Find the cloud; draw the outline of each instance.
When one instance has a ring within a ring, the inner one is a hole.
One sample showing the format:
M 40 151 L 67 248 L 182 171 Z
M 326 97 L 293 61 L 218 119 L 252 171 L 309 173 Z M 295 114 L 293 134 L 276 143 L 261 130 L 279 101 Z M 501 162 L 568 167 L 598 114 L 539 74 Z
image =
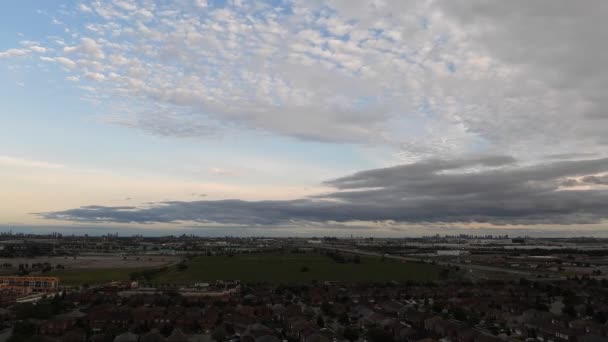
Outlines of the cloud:
M 582 159 L 596 157 L 599 155 L 597 153 L 581 152 L 575 152 L 573 153 L 552 154 L 544 157 L 544 159 L 552 160 L 559 160 L 578 159 Z
M 252 2 L 230 1 L 223 4 L 199 0 L 181 1 L 179 6 L 159 1 L 132 2 L 119 0 L 77 5 L 85 14 L 82 25 L 62 18 L 71 31 L 44 44 L 31 44 L 31 49 L 11 49 L 0 53 L 0 57 L 21 56 L 37 52 L 69 69 L 73 77 L 91 81 L 90 94 L 113 106 L 120 117 L 129 116 L 127 126 L 160 135 L 184 137 L 220 135 L 225 129 L 240 129 L 291 137 L 299 140 L 383 146 L 403 151 L 398 156 L 408 161 L 464 155 L 472 151 L 513 155 L 530 161 L 548 154 L 567 156 L 584 151 L 604 155 L 607 141 L 604 131 L 608 102 L 604 95 L 608 86 L 608 72 L 604 66 L 608 51 L 604 46 L 608 5 L 598 0 L 581 7 L 565 1 L 544 0 L 525 3 L 497 1 L 407 1 L 399 0 L 325 1 L 270 1 Z M 125 120 L 105 120 L 123 125 Z
M 34 45 L 29 47 L 30 50 L 37 53 L 44 53 L 48 50 L 44 47 Z
M 150 121 L 167 123 L 160 134 L 177 136 L 208 135 L 207 129 L 190 129 L 191 124 L 222 130 L 228 127 L 262 131 L 309 141 L 383 145 L 403 150 L 403 158 L 409 160 L 466 153 L 473 149 L 527 156 L 575 152 L 584 149 L 599 153 L 604 147 L 602 125 L 608 105 L 603 95 L 608 85 L 608 74 L 602 70 L 607 51 L 598 41 L 604 41 L 606 4 L 595 0 L 587 6 L 541 1 L 523 5 L 498 1 L 447 2 L 437 1 L 421 2 L 394 0 L 349 2 L 341 1 L 231 2 L 221 6 L 205 1 L 192 0 L 178 8 L 154 1 L 141 2 L 115 1 L 79 5 L 79 10 L 87 13 L 83 27 L 70 27 L 77 35 L 62 37 L 69 45 L 59 46 L 53 60 L 79 73 L 80 78 L 93 80 L 92 96 L 111 97 L 118 107 L 127 105 L 141 116 L 129 126 L 158 134 L 158 127 Z M 12 49 L 1 54 L 26 53 Z
M 71 54 L 76 53 L 80 54 L 83 58 L 87 58 L 90 60 L 99 60 L 105 58 L 105 55 L 102 46 L 95 40 L 91 38 L 87 37 L 80 38 L 80 44 L 76 46 L 67 46 L 62 49 L 67 54 Z
M 603 185 L 608 185 L 608 175 L 604 175 L 602 176 L 587 176 L 583 177 L 581 181 L 584 183 L 590 184 Z
M 41 54 L 47 52 L 48 49 L 39 45 L 37 42 L 26 40 L 20 41 L 19 44 L 25 47 L 21 48 L 12 48 L 4 51 L 0 51 L 0 58 L 23 57 L 29 56 L 30 54 L 35 53 Z
M 561 187 L 564 180 L 579 177 L 591 183 L 597 183 L 594 176 L 608 171 L 608 159 L 561 161 L 523 166 L 510 157 L 500 156 L 487 156 L 475 158 L 452 160 L 429 160 L 412 164 L 364 171 L 325 182 L 335 191 L 302 199 L 275 201 L 210 200 L 191 201 L 167 201 L 144 207 L 116 207 L 91 206 L 37 214 L 44 219 L 84 222 L 143 223 L 171 223 L 194 222 L 244 225 L 252 226 L 318 223 L 324 224 L 358 222 L 389 222 L 419 224 L 456 223 L 484 223 L 498 225 L 595 224 L 608 217 L 605 204 L 608 199 L 608 190 L 597 188 L 565 190 Z
M 87 13 L 91 13 L 92 11 L 92 9 L 88 6 L 84 4 L 79 4 L 78 9 L 83 12 Z
M 435 1 L 433 7 L 441 13 L 448 26 L 452 26 L 472 53 L 484 57 L 494 65 L 488 72 L 496 75 L 496 88 L 486 88 L 485 103 L 468 98 L 467 110 L 458 114 L 470 131 L 474 131 L 496 143 L 530 145 L 549 143 L 553 146 L 542 148 L 547 150 L 579 152 L 590 146 L 596 153 L 606 147 L 602 138 L 601 127 L 605 124 L 608 102 L 603 94 L 608 87 L 608 73 L 603 66 L 608 54 L 608 49 L 596 42 L 606 39 L 607 26 L 603 18 L 608 12 L 608 6 L 603 1 L 591 1 L 584 7 L 565 1 L 539 1 L 524 3 L 476 0 L 472 1 Z M 469 94 L 468 84 L 461 89 L 462 94 Z M 482 77 L 480 86 L 489 86 Z
M 207 8 L 208 6 L 208 1 L 206 0 L 194 0 L 194 4 L 198 7 L 203 8 Z
M 219 135 L 218 127 L 215 123 L 210 123 L 198 120 L 190 115 L 182 114 L 168 113 L 162 110 L 158 111 L 150 110 L 152 111 L 145 111 L 131 115 L 103 116 L 102 121 L 130 128 L 139 128 L 158 136 L 172 137 L 177 136 L 184 138 L 211 137 L 215 137 Z
M 10 49 L 3 51 L 0 52 L 0 58 L 4 58 L 17 57 L 24 56 L 28 54 L 28 50 L 26 49 L 16 49 L 12 48 L 14 49 Z
M 101 73 L 93 72 L 87 72 L 84 76 L 88 79 L 94 81 L 102 81 L 106 79 L 105 75 Z
M 215 175 L 226 176 L 235 176 L 240 174 L 241 173 L 237 170 L 227 169 L 225 168 L 213 167 L 209 169 L 208 172 Z
M 9 167 L 35 168 L 50 169 L 60 169 L 64 168 L 64 165 L 46 162 L 44 161 L 38 161 L 26 159 L 17 158 L 9 156 L 4 156 L 0 155 L 0 165 L 3 165 Z
M 55 62 L 66 68 L 70 69 L 74 69 L 77 65 L 74 61 L 68 58 L 64 57 L 52 57 L 42 56 L 39 58 L 43 61 L 48 62 Z
M 561 186 L 566 187 L 592 186 L 595 185 L 608 185 L 608 175 L 604 174 L 605 175 L 597 175 L 585 176 L 577 179 L 569 178 L 564 180 L 561 184 Z

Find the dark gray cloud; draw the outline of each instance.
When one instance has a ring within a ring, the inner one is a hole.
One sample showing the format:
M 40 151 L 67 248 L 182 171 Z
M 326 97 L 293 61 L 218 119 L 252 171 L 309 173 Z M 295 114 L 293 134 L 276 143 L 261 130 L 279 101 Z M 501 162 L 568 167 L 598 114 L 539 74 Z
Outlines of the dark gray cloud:
M 580 159 L 584 159 L 595 158 L 599 157 L 597 153 L 583 152 L 578 152 L 576 153 L 567 153 L 553 154 L 547 155 L 542 159 L 551 160 L 561 160 Z
M 334 192 L 313 197 L 286 201 L 251 201 L 235 200 L 167 201 L 143 207 L 126 206 L 122 207 L 88 206 L 62 211 L 36 214 L 47 219 L 86 222 L 142 223 L 176 223 L 185 221 L 255 226 L 266 225 L 364 221 L 393 221 L 407 223 L 449 223 L 484 222 L 494 224 L 576 224 L 597 223 L 608 216 L 605 204 L 608 200 L 608 191 L 601 188 L 581 190 L 563 190 L 564 184 L 573 179 L 579 179 L 586 184 L 604 184 L 606 177 L 595 175 L 608 171 L 608 158 L 576 161 L 561 161 L 532 165 L 519 165 L 512 157 L 490 156 L 472 159 L 449 160 L 432 160 L 406 165 L 363 171 L 324 183 L 335 188 Z
M 589 184 L 606 185 L 608 184 L 608 176 L 587 176 L 582 178 L 582 182 L 585 183 Z
M 586 176 L 579 179 L 572 179 L 570 178 L 565 180 L 560 184 L 564 187 L 584 186 L 589 185 L 608 185 L 608 175 L 604 175 L 600 176 Z

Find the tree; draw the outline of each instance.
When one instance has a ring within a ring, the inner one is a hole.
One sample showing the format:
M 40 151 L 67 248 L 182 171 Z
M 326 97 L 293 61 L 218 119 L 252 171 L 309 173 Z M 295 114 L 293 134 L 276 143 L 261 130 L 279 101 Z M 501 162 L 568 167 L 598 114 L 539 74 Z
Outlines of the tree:
M 14 326 L 13 331 L 13 335 L 14 339 L 9 340 L 12 341 L 19 341 L 27 339 L 25 338 L 34 334 L 36 330 L 36 326 L 32 323 L 29 321 L 17 321 Z
M 368 331 L 367 335 L 368 339 L 372 342 L 392 342 L 394 341 L 392 336 L 382 329 L 378 328 L 373 328 Z
M 479 323 L 480 319 L 480 318 L 479 314 L 473 311 L 472 311 L 467 318 L 467 322 L 471 325 L 475 325 Z
M 601 324 L 605 324 L 608 320 L 608 314 L 604 311 L 596 311 L 594 315 L 594 319 L 599 323 Z
M 563 308 L 562 310 L 564 314 L 566 314 L 572 317 L 576 317 L 576 311 L 573 305 L 569 304 L 566 304 Z
M 339 316 L 338 318 L 338 322 L 342 325 L 347 325 L 351 322 L 350 321 L 348 314 L 346 312 L 342 312 Z
M 465 321 L 467 318 L 466 312 L 463 309 L 459 307 L 455 307 L 452 311 L 453 314 L 455 319 L 461 321 Z
M 318 315 L 317 318 L 317 325 L 321 328 L 325 327 L 325 322 L 322 316 L 323 315 Z
M 29 303 L 21 303 L 23 304 L 18 304 L 14 309 L 14 311 L 16 315 L 17 320 L 23 320 L 31 318 L 34 318 L 35 310 L 35 308 L 33 304 Z
M 359 335 L 358 331 L 350 327 L 344 330 L 343 337 L 348 340 L 352 342 L 358 340 L 359 336 Z
M 215 328 L 211 335 L 212 339 L 218 342 L 222 342 L 226 340 L 227 334 L 224 328 L 225 327 L 220 326 L 220 327 Z
M 321 304 L 321 310 L 323 313 L 324 314 L 330 316 L 334 316 L 333 307 L 329 302 L 325 301 Z

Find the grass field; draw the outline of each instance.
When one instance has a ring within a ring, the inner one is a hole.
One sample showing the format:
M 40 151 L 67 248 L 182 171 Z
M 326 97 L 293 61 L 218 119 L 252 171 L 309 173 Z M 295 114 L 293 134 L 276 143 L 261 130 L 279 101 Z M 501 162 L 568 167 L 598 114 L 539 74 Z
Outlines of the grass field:
M 159 275 L 156 280 L 160 282 L 186 283 L 194 281 L 227 280 L 240 280 L 246 282 L 264 281 L 269 282 L 289 282 L 319 280 L 352 281 L 424 280 L 434 280 L 438 278 L 441 271 L 440 267 L 426 264 L 406 263 L 369 257 L 363 258 L 361 264 L 347 263 L 338 263 L 323 255 L 308 253 L 310 254 L 276 254 L 266 255 L 252 254 L 236 255 L 232 257 L 224 256 L 199 257 L 186 262 L 188 269 L 180 271 L 176 266 L 172 267 L 166 272 Z M 301 271 L 305 266 L 309 270 L 305 272 Z
M 429 280 L 435 280 L 439 278 L 442 267 L 433 265 L 413 263 L 407 263 L 371 257 L 361 257 L 361 264 L 349 263 L 338 263 L 323 255 L 311 253 L 305 254 L 247 254 L 230 256 L 208 256 L 198 257 L 186 261 L 187 269 L 179 270 L 177 266 L 171 266 L 166 271 L 156 274 L 150 281 L 157 283 L 191 284 L 197 282 L 201 282 L 217 280 L 239 280 L 245 282 L 296 282 L 318 280 L 349 281 Z M 129 273 L 144 270 L 144 268 L 113 268 L 111 269 L 70 269 L 51 273 L 59 277 L 62 284 L 69 285 L 88 284 L 92 285 L 117 280 L 129 280 Z
M 93 285 L 107 283 L 113 281 L 125 281 L 129 280 L 129 273 L 142 270 L 142 268 L 113 268 L 91 269 L 80 269 L 73 269 L 59 270 L 43 274 L 46 276 L 55 276 L 60 278 L 60 285 L 69 285 L 69 286 L 86 284 Z

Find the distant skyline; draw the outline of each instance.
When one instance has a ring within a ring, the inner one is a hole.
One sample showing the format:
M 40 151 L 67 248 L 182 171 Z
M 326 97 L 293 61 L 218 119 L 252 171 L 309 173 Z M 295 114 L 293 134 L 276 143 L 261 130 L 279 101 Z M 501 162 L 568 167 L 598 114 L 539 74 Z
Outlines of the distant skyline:
M 603 1 L 467 1 L 339 0 L 317 1 L 283 0 L 257 1 L 235 0 L 135 0 L 49 1 L 19 0 L 0 4 L 0 92 L 0 229 L 13 231 L 138 232 L 151 234 L 191 232 L 199 235 L 406 236 L 475 232 L 541 236 L 608 236 L 608 92 L 607 3 Z

